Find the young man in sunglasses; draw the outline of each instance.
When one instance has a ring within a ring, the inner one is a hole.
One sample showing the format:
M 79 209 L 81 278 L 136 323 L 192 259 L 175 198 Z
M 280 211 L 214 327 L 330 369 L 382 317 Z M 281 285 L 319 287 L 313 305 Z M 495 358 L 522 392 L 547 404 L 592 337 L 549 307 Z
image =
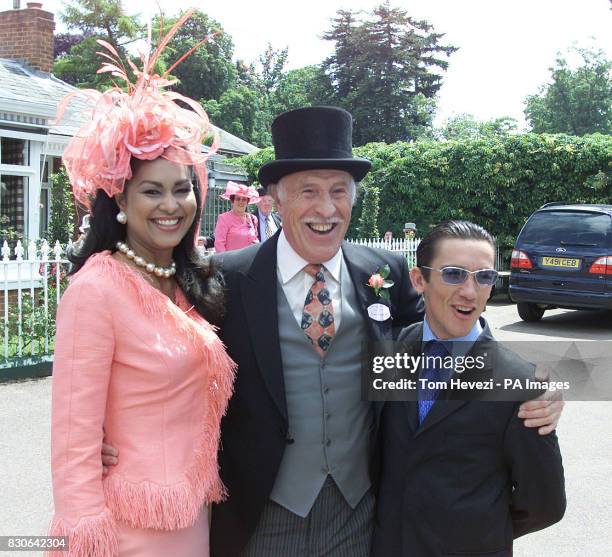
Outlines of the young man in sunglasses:
M 514 538 L 548 526 L 562 519 L 566 505 L 562 462 L 556 434 L 540 435 L 536 431 L 523 427 L 518 415 L 520 401 L 483 401 L 477 392 L 471 396 L 446 388 L 453 382 L 483 378 L 488 372 L 495 382 L 507 377 L 523 380 L 533 377 L 534 367 L 495 342 L 482 314 L 497 276 L 494 269 L 495 243 L 490 234 L 480 226 L 464 221 L 449 221 L 436 227 L 421 242 L 417 251 L 417 266 L 411 270 L 412 284 L 425 300 L 425 321 L 402 329 L 397 340 L 416 345 L 429 359 L 419 368 L 415 400 L 385 403 L 381 419 L 382 467 L 372 553 L 373 557 L 430 557 L 448 555 L 511 557 Z M 494 347 L 495 359 L 481 372 L 463 370 L 441 363 L 465 361 L 468 355 L 482 354 L 481 346 Z M 521 395 L 528 398 L 540 394 L 532 392 Z

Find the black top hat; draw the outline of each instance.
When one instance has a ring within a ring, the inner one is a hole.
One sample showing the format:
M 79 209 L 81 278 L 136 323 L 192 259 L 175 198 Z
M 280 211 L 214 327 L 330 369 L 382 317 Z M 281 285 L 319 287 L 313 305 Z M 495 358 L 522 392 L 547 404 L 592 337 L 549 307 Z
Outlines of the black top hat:
M 259 181 L 264 187 L 277 181 L 284 176 L 299 171 L 317 169 L 334 169 L 343 170 L 351 174 L 357 183 L 362 180 L 371 167 L 371 162 L 367 159 L 352 157 L 352 115 L 341 108 L 320 106 L 296 109 L 282 113 L 273 122 L 271 128 L 276 160 L 264 164 L 260 169 L 258 175 Z

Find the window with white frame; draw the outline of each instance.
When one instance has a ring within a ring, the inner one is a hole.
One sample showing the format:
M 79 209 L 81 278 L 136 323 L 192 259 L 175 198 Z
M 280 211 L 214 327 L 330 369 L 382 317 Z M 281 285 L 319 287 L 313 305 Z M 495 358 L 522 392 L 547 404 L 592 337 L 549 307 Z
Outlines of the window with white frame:
M 19 167 L 29 167 L 30 144 L 29 140 L 2 136 L 0 140 L 0 164 L 4 170 L 0 170 L 0 242 L 5 240 L 12 242 L 23 238 L 26 232 L 28 188 L 29 184 L 29 172 L 21 172 Z
M 25 166 L 29 166 L 29 140 L 7 137 L 0 137 L 0 164 L 16 165 Z

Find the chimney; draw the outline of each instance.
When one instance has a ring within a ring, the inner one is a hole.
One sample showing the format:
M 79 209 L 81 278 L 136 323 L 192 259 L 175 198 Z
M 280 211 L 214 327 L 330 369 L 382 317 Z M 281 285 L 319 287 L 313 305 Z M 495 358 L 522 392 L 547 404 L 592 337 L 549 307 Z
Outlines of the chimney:
M 0 58 L 23 61 L 31 68 L 50 73 L 53 65 L 54 17 L 52 13 L 42 10 L 42 2 L 28 2 L 25 9 L 16 9 L 0 12 Z M 15 7 L 19 5 L 18 1 L 14 3 Z

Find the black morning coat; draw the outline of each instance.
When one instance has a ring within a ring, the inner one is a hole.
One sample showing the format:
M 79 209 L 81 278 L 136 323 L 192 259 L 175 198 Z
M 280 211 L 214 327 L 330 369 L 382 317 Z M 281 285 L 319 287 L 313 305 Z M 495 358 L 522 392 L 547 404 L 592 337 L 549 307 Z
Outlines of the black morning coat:
M 288 425 L 278 328 L 277 303 L 277 244 L 280 231 L 267 241 L 241 250 L 225 252 L 215 257 L 220 264 L 226 283 L 226 317 L 221 326 L 220 335 L 231 357 L 238 365 L 234 391 L 221 426 L 221 446 L 219 456 L 221 476 L 229 495 L 226 501 L 213 507 L 210 537 L 211 557 L 238 557 L 255 530 L 274 483 L 288 439 Z M 422 320 L 422 301 L 410 283 L 408 266 L 405 257 L 383 250 L 374 249 L 343 242 L 342 252 L 366 321 L 369 339 L 375 340 L 390 339 L 392 327 L 403 326 Z M 368 318 L 367 307 L 381 301 L 367 284 L 369 277 L 385 264 L 390 266 L 389 280 L 396 282 L 390 290 L 389 306 L 392 318 L 381 322 Z M 381 405 L 373 403 L 376 427 L 373 433 L 373 444 Z
M 419 426 L 417 402 L 386 402 L 380 420 L 381 470 L 372 553 L 373 557 L 433 557 L 450 556 L 507 557 L 512 555 L 513 538 L 544 528 L 560 520 L 564 514 L 566 503 L 562 462 L 556 434 L 540 436 L 536 428 L 526 428 L 517 415 L 519 402 L 503 401 L 461 400 L 458 391 L 441 391 L 440 397 Z M 534 367 L 494 341 L 489 328 L 485 326 L 474 350 L 491 351 L 491 345 L 496 351 L 495 365 L 484 371 L 463 371 L 461 381 L 473 381 L 492 377 L 496 380 L 504 378 L 534 379 Z M 399 333 L 398 340 L 421 342 L 423 325 L 418 323 Z M 539 392 L 526 390 L 517 397 L 526 400 L 538 396 Z

